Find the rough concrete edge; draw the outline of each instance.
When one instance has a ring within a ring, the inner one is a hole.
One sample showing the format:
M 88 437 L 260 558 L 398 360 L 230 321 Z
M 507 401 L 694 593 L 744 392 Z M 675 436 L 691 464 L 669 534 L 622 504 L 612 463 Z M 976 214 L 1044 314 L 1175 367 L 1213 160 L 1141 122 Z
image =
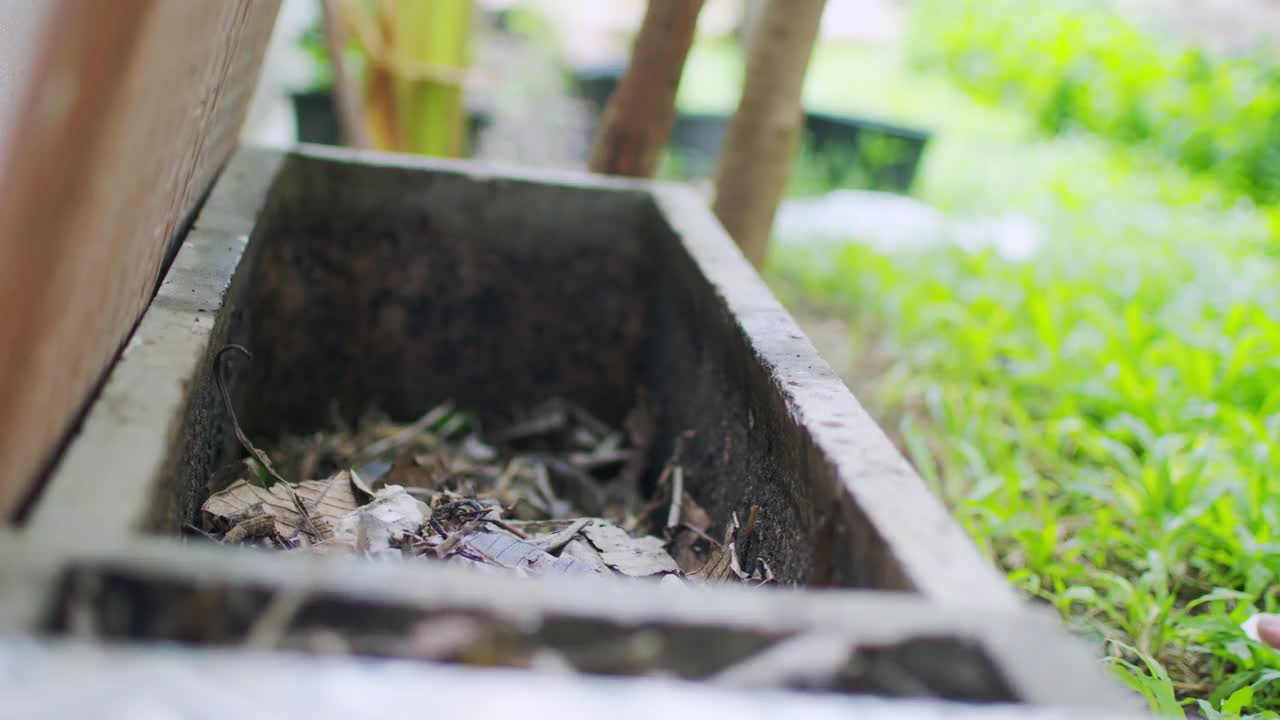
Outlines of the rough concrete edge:
M 868 720 L 1014 720 L 1067 720 L 1080 715 L 1069 710 L 1006 705 L 981 705 L 935 701 L 838 696 L 799 692 L 721 688 L 667 679 L 555 676 L 511 670 L 478 671 L 395 660 L 336 657 L 309 657 L 260 651 L 101 647 L 14 637 L 0 639 L 0 666 L 6 669 L 0 689 L 0 712 L 16 717 L 43 716 L 58 706 L 69 716 L 128 718 L 140 716 L 184 717 L 192 711 L 223 717 L 268 713 L 316 720 L 398 716 L 405 708 L 427 703 L 435 716 L 452 717 L 474 714 L 478 697 L 487 711 L 497 716 L 556 717 L 565 720 L 644 720 L 657 717 L 799 718 L 821 720 L 858 717 Z M 1089 714 L 1100 720 L 1135 720 L 1143 715 Z M 67 697 L 68 678 L 82 678 L 76 692 Z M 130 697 L 121 698 L 121 687 L 138 688 Z M 214 686 L 223 691 L 209 695 Z
M 0 533 L 0 598 L 25 589 L 10 581 L 15 574 L 35 578 L 35 585 L 58 578 L 61 570 L 74 566 L 111 568 L 145 576 L 200 584 L 245 585 L 347 597 L 363 602 L 421 607 L 469 607 L 516 618 L 552 615 L 635 624 L 697 625 L 775 633 L 811 631 L 847 634 L 859 642 L 891 642 L 911 637 L 944 636 L 975 640 L 1040 625 L 1040 619 L 1026 613 L 941 607 L 913 593 L 860 590 L 761 589 L 729 584 L 674 589 L 655 582 L 573 578 L 545 578 L 479 574 L 465 568 L 415 561 L 374 563 L 355 557 L 325 557 L 280 553 L 147 536 L 107 539 L 92 547 L 66 539 L 57 542 L 18 533 Z M 45 584 L 44 597 L 51 600 L 58 587 Z M 698 602 L 678 602 L 680 597 L 696 598 Z
M 218 311 L 230 289 L 256 219 L 284 156 L 277 153 L 250 151 L 236 154 L 223 172 L 183 243 L 156 295 L 109 376 L 77 436 L 73 438 L 34 505 L 24 529 L 35 534 L 56 535 L 84 530 L 84 542 L 98 542 L 101 538 L 138 532 L 145 524 L 157 489 L 167 480 L 189 397 L 188 391 L 219 332 L 225 332 Z
M 392 169 L 425 171 L 458 175 L 478 181 L 493 180 L 505 180 L 552 185 L 587 190 L 627 190 L 648 193 L 657 187 L 674 186 L 675 183 L 592 174 L 585 171 L 529 167 L 520 165 L 466 160 L 453 160 L 387 152 L 360 150 L 324 145 L 298 144 L 291 151 L 294 155 Z
M 1102 683 L 1097 661 L 1067 637 L 1055 619 L 1023 609 L 944 607 L 915 594 L 866 590 L 766 590 L 728 585 L 677 590 L 653 583 L 564 578 L 526 578 L 476 574 L 463 568 L 425 563 L 371 563 L 358 558 L 296 556 L 153 537 L 115 538 L 89 548 L 68 538 L 53 540 L 14 533 L 0 536 L 0 632 L 36 632 L 56 600 L 62 571 L 71 567 L 102 567 L 146 577 L 198 584 L 245 585 L 346 598 L 365 603 L 425 608 L 465 607 L 526 623 L 550 616 L 640 625 L 697 626 L 778 634 L 804 632 L 846 635 L 853 644 L 889 644 L 915 638 L 953 638 L 979 646 L 1022 700 L 1036 706 L 1123 709 L 1135 706 L 1114 684 Z
M 1102 657 L 1091 652 L 1085 641 L 1070 634 L 1054 609 L 1041 605 L 1030 605 L 1022 611 L 1019 625 L 1009 631 L 984 635 L 981 642 L 987 653 L 1001 668 L 1007 681 L 1023 696 L 1044 704 L 1062 706 L 1087 702 L 1098 707 L 1122 711 L 1145 712 L 1148 707 L 1144 699 L 1124 688 L 1104 671 Z
M 1016 601 L 1016 595 L 955 521 L 837 375 L 824 360 L 696 194 L 684 188 L 666 186 L 653 189 L 655 200 L 714 289 L 765 369 L 797 425 L 809 434 L 815 447 L 837 468 L 842 493 L 851 497 L 885 541 L 913 587 L 938 602 L 966 601 L 1007 605 Z

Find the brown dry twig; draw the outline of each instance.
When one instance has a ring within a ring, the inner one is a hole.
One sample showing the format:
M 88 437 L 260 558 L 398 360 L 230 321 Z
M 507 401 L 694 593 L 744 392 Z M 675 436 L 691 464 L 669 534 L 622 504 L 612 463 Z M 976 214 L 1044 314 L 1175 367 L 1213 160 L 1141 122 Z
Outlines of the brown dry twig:
M 473 520 L 468 522 L 451 535 L 447 536 L 445 540 L 439 545 L 435 549 L 437 557 L 441 559 L 446 557 L 455 550 L 460 543 L 468 536 L 480 528 L 482 521 L 478 520 Z
M 253 356 L 246 348 L 237 344 L 229 344 L 221 349 L 214 358 L 215 368 L 215 382 L 224 402 L 225 407 L 233 426 L 233 430 L 238 441 L 275 481 L 280 482 L 298 511 L 304 523 L 316 539 L 323 539 L 326 535 L 313 519 L 310 510 L 294 491 L 292 486 L 275 470 L 266 454 L 255 446 L 246 435 L 237 418 L 224 375 L 226 366 L 223 360 L 228 351 L 236 351 L 251 360 Z
M 669 532 L 680 525 L 681 511 L 683 503 L 684 489 L 684 476 L 682 466 L 677 465 L 672 474 L 672 485 L 671 500 L 666 524 L 666 528 Z
M 365 457 L 376 457 L 390 450 L 402 446 L 453 412 L 454 408 L 452 403 L 445 403 L 431 409 L 413 423 L 399 430 L 391 436 L 375 442 L 364 448 L 361 455 Z
M 555 555 L 577 536 L 580 531 L 592 522 L 592 518 L 580 518 L 562 530 L 550 537 L 534 543 L 547 553 Z
M 223 544 L 223 539 L 189 522 L 188 523 L 184 523 L 183 528 L 196 533 L 217 544 Z

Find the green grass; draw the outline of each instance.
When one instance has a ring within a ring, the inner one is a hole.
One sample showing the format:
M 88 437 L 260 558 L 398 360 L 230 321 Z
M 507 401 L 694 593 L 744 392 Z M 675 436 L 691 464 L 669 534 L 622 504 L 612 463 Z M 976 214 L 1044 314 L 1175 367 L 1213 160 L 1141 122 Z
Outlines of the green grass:
M 1272 211 L 1232 206 L 1211 181 L 1193 177 L 1140 148 L 1120 148 L 1080 134 L 1041 139 L 1031 118 L 976 103 L 940 77 L 912 73 L 895 53 L 840 48 L 818 52 L 805 95 L 811 107 L 867 112 L 929 126 L 937 131 L 917 186 L 920 196 L 956 214 L 1022 212 L 1047 229 L 1048 243 L 1031 262 L 1020 263 L 948 247 L 881 253 L 852 242 L 832 256 L 789 250 L 771 257 L 770 280 L 792 308 L 836 314 L 850 326 L 857 358 L 878 370 L 855 387 L 982 548 L 1025 593 L 1051 604 L 1109 655 L 1112 670 L 1165 714 L 1178 715 L 1184 702 L 1209 717 L 1280 709 L 1280 654 L 1244 638 L 1237 625 L 1256 610 L 1280 611 L 1280 271 L 1272 255 Z
M 1207 52 L 1169 28 L 1153 25 L 1139 14 L 1128 15 L 1095 0 L 921 0 L 913 4 L 911 44 L 916 62 L 946 71 L 957 83 L 988 101 L 1017 103 L 1049 135 L 1080 128 L 1125 143 L 1141 143 L 1188 169 L 1214 177 L 1223 187 L 1263 202 L 1280 202 L 1280 80 L 1274 48 L 1259 46 L 1227 57 Z

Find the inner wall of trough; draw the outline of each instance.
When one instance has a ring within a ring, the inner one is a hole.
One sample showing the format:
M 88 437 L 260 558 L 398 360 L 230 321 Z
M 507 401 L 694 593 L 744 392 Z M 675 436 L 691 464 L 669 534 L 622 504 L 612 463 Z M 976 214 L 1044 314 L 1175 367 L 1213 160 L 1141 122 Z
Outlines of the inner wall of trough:
M 487 428 L 500 427 L 515 414 L 555 395 L 573 400 L 616 426 L 634 405 L 643 354 L 654 263 L 643 233 L 651 202 L 643 193 L 591 190 L 450 173 L 364 165 L 297 155 L 289 157 L 270 187 L 248 249 L 220 311 L 211 353 L 228 341 L 246 346 L 255 357 L 230 356 L 229 387 L 243 427 L 258 446 L 269 447 L 283 434 L 330 429 L 335 412 L 351 423 L 372 406 L 406 422 L 445 400 L 480 412 Z M 210 472 L 242 454 L 215 389 L 211 356 L 186 414 L 175 470 L 174 496 L 156 499 L 152 530 L 169 533 L 197 519 Z
M 649 456 L 649 486 L 671 455 L 677 437 L 691 429 L 682 457 L 687 490 L 711 513 L 717 538 L 734 512 L 745 526 L 756 507 L 754 532 L 738 547 L 746 564 L 763 557 L 781 581 L 849 583 L 848 573 L 831 574 L 832 541 L 848 540 L 834 498 L 816 496 L 814 486 L 834 487 L 831 467 L 815 456 L 806 432 L 795 424 L 771 378 L 708 281 L 647 195 L 361 165 L 294 155 L 275 180 L 221 320 L 230 318 L 225 341 L 242 343 L 255 354 L 251 363 L 234 357 L 231 386 L 242 425 L 259 446 L 270 446 L 282 432 L 308 432 L 331 426 L 334 410 L 350 422 L 372 405 L 405 422 L 445 399 L 480 411 L 487 427 L 499 427 L 519 411 L 557 395 L 581 404 L 612 424 L 619 425 L 643 386 L 655 414 L 657 432 Z M 211 381 L 189 410 L 176 513 L 164 512 L 158 530 L 195 519 L 209 472 L 239 453 Z
M 822 584 L 829 580 L 829 548 L 820 548 L 818 530 L 835 507 L 833 499 L 814 496 L 814 477 L 829 475 L 832 468 L 811 466 L 808 435 L 794 423 L 772 378 L 720 296 L 682 244 L 675 241 L 665 218 L 653 207 L 648 220 L 652 236 L 673 239 L 657 244 L 662 270 L 650 302 L 651 341 L 645 346 L 648 391 L 661 402 L 655 444 L 650 454 L 651 467 L 661 467 L 674 452 L 677 437 L 691 429 L 694 433 L 682 441 L 680 460 L 684 470 L 686 489 L 717 521 L 712 534 L 719 540 L 726 521 L 734 514 L 745 529 L 755 508 L 753 531 L 738 543 L 744 569 L 750 571 L 762 557 L 780 581 Z M 756 286 L 722 289 L 747 299 L 762 288 Z
M 283 171 L 259 229 L 260 254 L 253 266 L 249 344 L 255 354 L 242 414 L 247 432 L 264 443 L 282 431 L 319 430 L 332 417 L 330 403 L 350 421 L 372 405 L 405 422 L 445 399 L 480 412 L 489 428 L 509 420 L 513 414 L 554 396 L 566 397 L 617 424 L 631 407 L 640 364 L 651 263 L 638 231 L 646 198 L 638 193 L 589 191 L 531 183 L 334 162 L 312 158 L 293 158 Z

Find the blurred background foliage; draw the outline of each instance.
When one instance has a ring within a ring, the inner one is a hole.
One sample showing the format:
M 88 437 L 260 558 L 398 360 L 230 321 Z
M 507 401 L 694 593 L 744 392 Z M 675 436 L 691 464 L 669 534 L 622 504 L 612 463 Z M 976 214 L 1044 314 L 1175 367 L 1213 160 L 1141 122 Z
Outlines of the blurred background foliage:
M 1230 188 L 1266 204 L 1280 199 L 1280 76 L 1271 53 L 1259 48 L 1235 57 L 1217 57 L 1197 45 L 1158 33 L 1094 2 L 1025 2 L 1018 0 L 918 0 L 913 9 L 912 59 L 924 67 L 940 67 L 965 89 L 985 101 L 1015 104 L 1033 116 L 1041 129 L 1053 135 L 1080 128 L 1125 143 L 1144 143 L 1192 171 L 1210 173 Z

